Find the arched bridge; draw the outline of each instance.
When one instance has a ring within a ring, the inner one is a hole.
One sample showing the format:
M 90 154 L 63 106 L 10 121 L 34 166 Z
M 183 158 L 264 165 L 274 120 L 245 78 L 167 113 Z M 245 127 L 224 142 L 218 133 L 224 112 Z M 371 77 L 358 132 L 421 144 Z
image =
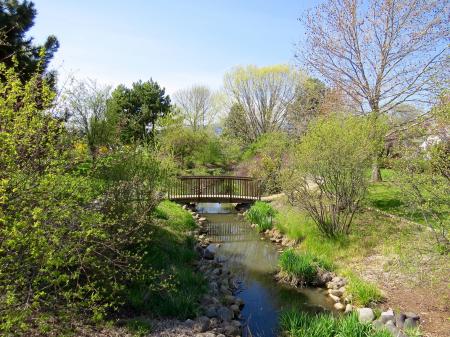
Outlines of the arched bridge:
M 178 202 L 216 202 L 239 203 L 249 203 L 261 199 L 260 186 L 258 181 L 250 177 L 230 176 L 179 176 L 169 190 L 168 196 L 170 200 Z

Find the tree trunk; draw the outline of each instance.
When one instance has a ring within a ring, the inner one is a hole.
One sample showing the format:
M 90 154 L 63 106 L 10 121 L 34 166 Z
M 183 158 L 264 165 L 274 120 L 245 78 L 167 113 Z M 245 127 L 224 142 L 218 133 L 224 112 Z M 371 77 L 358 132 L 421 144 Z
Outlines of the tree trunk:
M 376 158 L 372 166 L 372 179 L 371 177 L 372 182 L 381 182 L 382 180 L 381 172 L 380 167 L 378 162 L 378 158 Z

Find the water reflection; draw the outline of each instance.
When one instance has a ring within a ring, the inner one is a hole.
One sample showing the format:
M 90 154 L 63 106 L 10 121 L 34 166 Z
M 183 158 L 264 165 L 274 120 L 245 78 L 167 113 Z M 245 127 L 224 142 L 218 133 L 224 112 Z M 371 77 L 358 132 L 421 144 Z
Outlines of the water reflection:
M 209 233 L 214 241 L 222 243 L 217 253 L 218 257 L 226 261 L 227 266 L 241 281 L 241 286 L 237 295 L 244 300 L 245 304 L 242 313 L 245 322 L 251 332 L 252 336 L 271 337 L 277 336 L 278 313 L 282 310 L 289 307 L 294 307 L 311 312 L 317 312 L 332 308 L 333 302 L 319 289 L 298 289 L 282 285 L 275 282 L 273 275 L 277 269 L 278 253 L 275 246 L 265 240 L 261 240 L 260 235 L 245 222 L 242 216 L 236 213 L 232 205 L 222 204 L 204 204 L 197 205 L 197 210 L 208 218 Z M 244 336 L 249 336 L 248 329 L 244 329 Z

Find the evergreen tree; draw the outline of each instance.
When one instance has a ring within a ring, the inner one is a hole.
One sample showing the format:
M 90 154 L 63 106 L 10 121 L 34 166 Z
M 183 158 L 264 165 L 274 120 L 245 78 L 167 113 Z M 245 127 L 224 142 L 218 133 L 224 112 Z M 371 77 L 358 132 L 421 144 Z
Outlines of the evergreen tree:
M 37 45 L 33 44 L 33 38 L 25 36 L 33 25 L 37 12 L 35 8 L 34 3 L 26 0 L 22 1 L 12 0 L 0 0 L 0 62 L 4 63 L 8 66 L 12 66 L 15 58 L 21 71 L 20 75 L 22 81 L 27 81 L 39 70 L 54 85 L 56 73 L 52 72 L 46 72 L 48 65 L 59 47 L 59 43 L 56 37 L 52 35 L 47 38 L 46 42 L 42 45 Z M 45 49 L 45 56 L 41 57 L 41 49 Z

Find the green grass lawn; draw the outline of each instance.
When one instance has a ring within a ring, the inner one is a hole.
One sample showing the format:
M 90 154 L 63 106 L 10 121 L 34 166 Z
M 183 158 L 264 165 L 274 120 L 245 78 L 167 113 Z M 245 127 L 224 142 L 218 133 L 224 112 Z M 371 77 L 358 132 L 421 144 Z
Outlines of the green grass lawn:
M 382 182 L 372 183 L 369 185 L 365 205 L 371 207 L 396 215 L 409 220 L 423 224 L 424 222 L 422 215 L 416 212 L 413 212 L 408 205 L 405 196 L 405 192 L 403 191 L 396 178 L 397 172 L 391 169 L 382 169 L 382 176 L 383 180 Z

